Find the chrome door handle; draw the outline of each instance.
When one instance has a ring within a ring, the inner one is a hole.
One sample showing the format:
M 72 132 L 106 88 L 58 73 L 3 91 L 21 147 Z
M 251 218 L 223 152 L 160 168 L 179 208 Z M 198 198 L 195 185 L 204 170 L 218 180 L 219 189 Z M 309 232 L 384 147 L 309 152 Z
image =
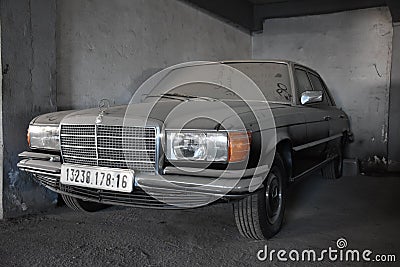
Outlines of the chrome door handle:
M 326 116 L 325 115 L 324 120 L 327 121 L 331 120 L 331 117 L 330 116 Z

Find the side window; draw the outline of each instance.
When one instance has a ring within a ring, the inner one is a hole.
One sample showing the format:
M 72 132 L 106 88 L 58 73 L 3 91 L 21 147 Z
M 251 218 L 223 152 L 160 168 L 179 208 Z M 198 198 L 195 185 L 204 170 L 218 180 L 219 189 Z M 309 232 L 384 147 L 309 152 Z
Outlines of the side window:
M 312 91 L 313 89 L 307 75 L 307 72 L 301 69 L 297 69 L 296 67 L 295 71 L 295 75 L 297 80 L 297 92 L 299 100 L 301 98 L 301 94 L 306 91 Z
M 312 73 L 311 72 L 309 76 L 315 91 L 323 91 L 323 101 L 319 104 L 322 105 L 326 106 L 330 106 L 332 105 L 328 95 L 326 91 L 325 87 L 322 82 L 320 78 L 316 75 Z

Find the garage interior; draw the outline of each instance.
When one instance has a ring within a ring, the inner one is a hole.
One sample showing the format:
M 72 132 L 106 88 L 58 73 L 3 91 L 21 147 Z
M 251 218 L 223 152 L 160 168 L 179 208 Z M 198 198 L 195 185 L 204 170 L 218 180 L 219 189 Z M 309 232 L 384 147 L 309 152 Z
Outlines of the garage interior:
M 182 62 L 200 60 L 216 61 L 234 59 L 285 59 L 295 61 L 317 70 L 325 80 L 336 102 L 350 117 L 354 141 L 345 151 L 351 171 L 355 170 L 352 164 L 357 161 L 357 174 L 346 176 L 337 181 L 320 181 L 317 173 L 298 186 L 300 193 L 294 195 L 288 208 L 287 224 L 289 229 L 276 237 L 271 244 L 276 247 L 323 247 L 342 235 L 348 236 L 355 246 L 375 248 L 394 253 L 399 252 L 399 232 L 396 228 L 400 220 L 395 204 L 399 201 L 400 139 L 400 2 L 395 0 L 300 0 L 190 0 L 184 1 L 126 0 L 106 1 L 53 0 L 23 1 L 2 0 L 0 4 L 2 91 L 1 97 L 0 219 L 7 219 L 0 223 L 0 256 L 8 254 L 4 262 L 13 262 L 17 244 L 22 246 L 27 235 L 28 242 L 37 242 L 39 237 L 31 233 L 39 223 L 44 237 L 42 244 L 51 243 L 60 250 L 66 248 L 52 241 L 52 229 L 67 238 L 69 234 L 79 240 L 88 230 L 94 237 L 93 243 L 97 249 L 107 249 L 91 227 L 104 224 L 113 227 L 114 234 L 121 237 L 124 244 L 136 239 L 146 243 L 146 236 L 138 234 L 147 230 L 138 218 L 157 229 L 154 237 L 143 251 L 134 246 L 120 253 L 131 254 L 122 265 L 136 259 L 138 263 L 159 265 L 179 263 L 176 258 L 162 258 L 152 255 L 174 251 L 179 259 L 187 260 L 184 264 L 193 264 L 197 261 L 203 264 L 244 264 L 248 261 L 256 261 L 256 253 L 265 243 L 256 242 L 242 248 L 244 243 L 236 232 L 230 212 L 217 206 L 187 211 L 162 212 L 166 219 L 157 218 L 158 211 L 117 208 L 100 212 L 97 218 L 90 215 L 78 215 L 57 207 L 58 196 L 38 184 L 17 168 L 18 154 L 26 149 L 26 130 L 31 119 L 38 115 L 54 111 L 97 107 L 100 99 L 108 98 L 114 105 L 127 104 L 135 90 L 149 77 L 164 68 Z M 47 264 L 54 262 L 62 265 L 85 264 L 79 242 L 70 241 L 77 253 L 76 259 L 68 259 L 52 251 L 46 251 Z M 22 231 L 17 237 L 20 242 L 3 241 L 15 231 Z M 68 227 L 82 227 L 75 232 L 60 229 L 64 218 Z M 134 228 L 136 224 L 138 232 L 129 236 L 129 224 Z M 121 260 L 114 255 L 109 260 L 111 265 Z M 202 252 L 211 255 L 211 260 L 201 259 Z M 91 258 L 98 256 L 100 263 L 108 260 L 94 253 Z M 158 248 L 151 251 L 151 244 L 156 245 L 163 240 Z M 199 229 L 192 226 L 198 221 L 203 225 Z M 232 245 L 219 247 L 225 241 Z M 233 257 L 230 248 L 239 253 Z M 30 263 L 21 259 L 21 266 Z M 109 246 L 120 246 L 114 241 Z M 98 228 L 106 233 L 104 225 Z M 329 221 L 335 221 L 334 225 L 328 226 Z M 198 240 L 205 231 L 204 239 Z M 223 226 L 223 233 L 217 232 Z M 44 263 L 34 259 L 36 264 Z

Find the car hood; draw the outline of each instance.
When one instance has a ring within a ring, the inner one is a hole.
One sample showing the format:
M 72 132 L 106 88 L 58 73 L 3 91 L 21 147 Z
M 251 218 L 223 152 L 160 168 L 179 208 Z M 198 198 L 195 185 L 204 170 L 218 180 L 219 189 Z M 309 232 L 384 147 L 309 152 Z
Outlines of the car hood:
M 188 128 L 207 129 L 219 127 L 220 123 L 226 122 L 228 127 L 224 125 L 225 128 L 235 128 L 237 118 L 245 119 L 249 122 L 248 118 L 243 118 L 254 112 L 257 113 L 261 111 L 265 113 L 269 106 L 265 102 L 259 101 L 252 101 L 247 104 L 242 101 L 233 100 L 215 101 L 197 99 L 188 101 L 170 100 L 164 101 L 117 106 L 109 108 L 102 113 L 98 108 L 88 109 L 69 113 L 62 119 L 61 123 L 74 124 L 95 124 L 98 117 L 101 117 L 101 123 L 107 125 L 134 125 L 141 126 L 146 120 L 152 124 L 164 124 L 165 128 L 174 129 Z M 274 103 L 269 103 L 270 110 L 280 109 L 288 107 L 289 105 Z

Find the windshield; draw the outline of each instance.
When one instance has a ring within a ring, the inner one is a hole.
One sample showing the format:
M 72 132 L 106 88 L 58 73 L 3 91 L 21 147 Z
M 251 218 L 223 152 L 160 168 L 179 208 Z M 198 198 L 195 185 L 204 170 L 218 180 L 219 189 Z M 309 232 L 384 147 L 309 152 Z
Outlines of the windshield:
M 232 63 L 226 64 L 237 69 L 245 74 L 254 81 L 263 93 L 265 97 L 268 101 L 285 102 L 291 102 L 292 96 L 288 67 L 288 65 L 284 63 L 266 62 L 245 62 L 241 63 Z
M 283 63 L 262 62 L 247 62 L 245 63 L 229 63 L 228 65 L 242 72 L 255 82 L 254 83 L 260 88 L 267 101 L 280 102 L 291 102 L 292 94 L 291 96 L 290 82 L 288 70 L 288 65 Z M 237 100 L 241 99 L 237 94 L 227 88 L 214 84 L 202 82 L 193 82 L 195 83 L 184 84 L 174 88 L 166 93 L 160 95 L 154 94 L 147 95 L 147 102 L 153 97 L 161 97 L 167 99 L 181 100 L 185 98 L 192 98 L 217 99 L 221 100 L 225 99 L 230 100 Z

